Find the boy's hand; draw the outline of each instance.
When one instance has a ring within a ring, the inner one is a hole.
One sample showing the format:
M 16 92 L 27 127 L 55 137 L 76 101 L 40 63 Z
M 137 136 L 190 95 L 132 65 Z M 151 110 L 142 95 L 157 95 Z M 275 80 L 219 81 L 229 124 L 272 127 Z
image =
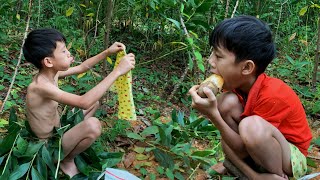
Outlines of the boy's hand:
M 123 75 L 125 74 L 135 67 L 135 55 L 132 53 L 130 53 L 128 54 L 121 59 L 118 65 L 115 70 L 120 74 L 118 75 Z
M 110 46 L 106 51 L 108 52 L 107 54 L 109 55 L 114 54 L 122 50 L 125 50 L 125 45 L 119 42 L 116 42 Z
M 206 94 L 207 98 L 201 98 L 197 93 L 197 91 L 199 87 L 199 85 L 194 85 L 189 91 L 190 96 L 191 94 L 192 100 L 192 107 L 196 109 L 201 113 L 210 117 L 214 117 L 218 114 L 215 113 L 218 113 L 217 102 L 216 98 L 212 91 L 208 88 L 207 87 L 203 88 L 203 92 Z

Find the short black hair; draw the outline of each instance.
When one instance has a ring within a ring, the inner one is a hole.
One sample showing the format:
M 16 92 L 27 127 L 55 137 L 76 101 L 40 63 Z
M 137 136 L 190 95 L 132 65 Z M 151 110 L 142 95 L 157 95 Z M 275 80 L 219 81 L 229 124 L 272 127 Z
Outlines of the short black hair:
M 235 54 L 236 59 L 236 63 L 249 59 L 255 63 L 256 67 L 256 75 L 263 73 L 270 62 L 274 59 L 276 52 L 276 48 L 272 37 L 272 33 L 269 27 L 266 23 L 255 17 L 246 15 L 244 15 L 224 20 L 215 27 L 210 36 L 209 41 L 210 46 L 215 49 L 220 48 L 225 48 L 229 51 Z
M 25 59 L 35 65 L 38 69 L 42 69 L 42 65 L 41 61 L 46 57 L 53 57 L 53 53 L 56 48 L 57 44 L 55 44 L 59 41 L 60 42 L 65 42 L 66 44 L 66 39 L 63 34 L 58 31 L 54 29 L 50 29 L 47 28 L 43 29 L 37 29 L 30 32 L 27 37 L 24 44 L 23 48 L 23 52 Z

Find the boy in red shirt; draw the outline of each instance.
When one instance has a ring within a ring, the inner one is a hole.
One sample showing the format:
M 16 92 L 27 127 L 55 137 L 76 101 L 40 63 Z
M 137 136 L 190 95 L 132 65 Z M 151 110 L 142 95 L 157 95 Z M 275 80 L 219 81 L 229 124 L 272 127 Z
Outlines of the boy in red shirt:
M 241 16 L 224 20 L 214 29 L 210 37 L 210 45 L 214 48 L 209 60 L 211 67 L 211 72 L 222 76 L 224 80 L 223 89 L 227 91 L 216 97 L 208 88 L 204 88 L 204 92 L 208 98 L 201 98 L 197 93 L 198 85 L 192 87 L 189 91 L 193 101 L 192 106 L 200 112 L 208 117 L 221 133 L 223 150 L 227 158 L 250 179 L 287 179 L 291 176 L 298 178 L 306 173 L 306 160 L 307 150 L 310 144 L 312 137 L 303 107 L 298 97 L 292 89 L 282 81 L 278 79 L 269 77 L 264 73 L 265 69 L 275 56 L 275 45 L 272 39 L 272 34 L 268 26 L 260 20 L 251 16 Z M 247 163 L 246 159 L 252 159 L 256 164 L 265 169 L 266 173 L 261 173 L 254 170 L 252 166 Z

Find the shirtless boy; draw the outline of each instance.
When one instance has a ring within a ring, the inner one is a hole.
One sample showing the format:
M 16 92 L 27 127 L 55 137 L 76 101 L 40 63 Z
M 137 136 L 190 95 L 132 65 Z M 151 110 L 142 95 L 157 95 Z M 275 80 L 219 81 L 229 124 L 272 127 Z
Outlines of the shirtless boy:
M 114 70 L 96 86 L 81 96 L 63 91 L 58 86 L 58 79 L 68 76 L 85 72 L 105 58 L 110 55 L 125 49 L 124 44 L 117 42 L 99 54 L 86 60 L 78 66 L 70 67 L 74 59 L 66 47 L 66 40 L 63 34 L 54 29 L 40 29 L 31 31 L 28 35 L 23 48 L 25 59 L 35 65 L 40 70 L 33 79 L 27 90 L 26 105 L 27 118 L 32 130 L 39 138 L 44 139 L 49 138 L 52 134 L 53 129 L 60 126 L 60 117 L 58 111 L 58 103 L 60 103 L 83 109 L 84 115 L 84 120 L 63 134 L 62 145 L 65 157 L 61 162 L 60 168 L 63 172 L 71 177 L 79 173 L 74 161 L 75 156 L 87 149 L 101 134 L 101 126 L 99 120 L 93 116 L 99 105 L 98 101 L 118 77 L 125 74 L 129 71 L 134 68 L 135 62 L 135 56 L 131 53 L 125 56 Z
M 307 152 L 312 136 L 303 107 L 298 97 L 292 89 L 281 80 L 267 76 L 264 72 L 266 68 L 275 56 L 275 47 L 269 27 L 263 21 L 251 16 L 241 16 L 225 20 L 216 26 L 211 35 L 209 44 L 213 47 L 213 51 L 209 59 L 209 63 L 211 67 L 211 72 L 222 76 L 224 80 L 224 92 L 216 98 L 214 94 L 208 88 L 204 88 L 204 92 L 208 98 L 201 98 L 197 93 L 198 85 L 192 87 L 189 91 L 193 101 L 192 106 L 200 112 L 208 117 L 221 133 L 223 150 L 227 158 L 237 167 L 250 179 L 264 180 L 269 179 L 286 179 L 291 176 L 298 178 L 306 173 L 306 158 Z M 252 159 L 258 167 L 262 167 L 265 171 L 260 172 L 253 169 L 253 167 L 247 160 Z

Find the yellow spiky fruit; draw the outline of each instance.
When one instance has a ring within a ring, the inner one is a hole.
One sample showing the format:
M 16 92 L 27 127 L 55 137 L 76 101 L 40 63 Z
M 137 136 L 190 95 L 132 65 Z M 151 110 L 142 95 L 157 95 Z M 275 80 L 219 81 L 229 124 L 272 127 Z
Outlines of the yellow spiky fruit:
M 136 120 L 136 115 L 132 91 L 132 74 L 130 70 L 127 74 L 121 76 L 115 81 L 115 85 L 118 95 L 118 100 L 119 104 L 118 111 L 118 117 L 119 119 L 130 120 Z M 122 57 L 126 55 L 125 51 L 119 51 L 116 58 L 115 67 L 113 68 L 117 67 Z

